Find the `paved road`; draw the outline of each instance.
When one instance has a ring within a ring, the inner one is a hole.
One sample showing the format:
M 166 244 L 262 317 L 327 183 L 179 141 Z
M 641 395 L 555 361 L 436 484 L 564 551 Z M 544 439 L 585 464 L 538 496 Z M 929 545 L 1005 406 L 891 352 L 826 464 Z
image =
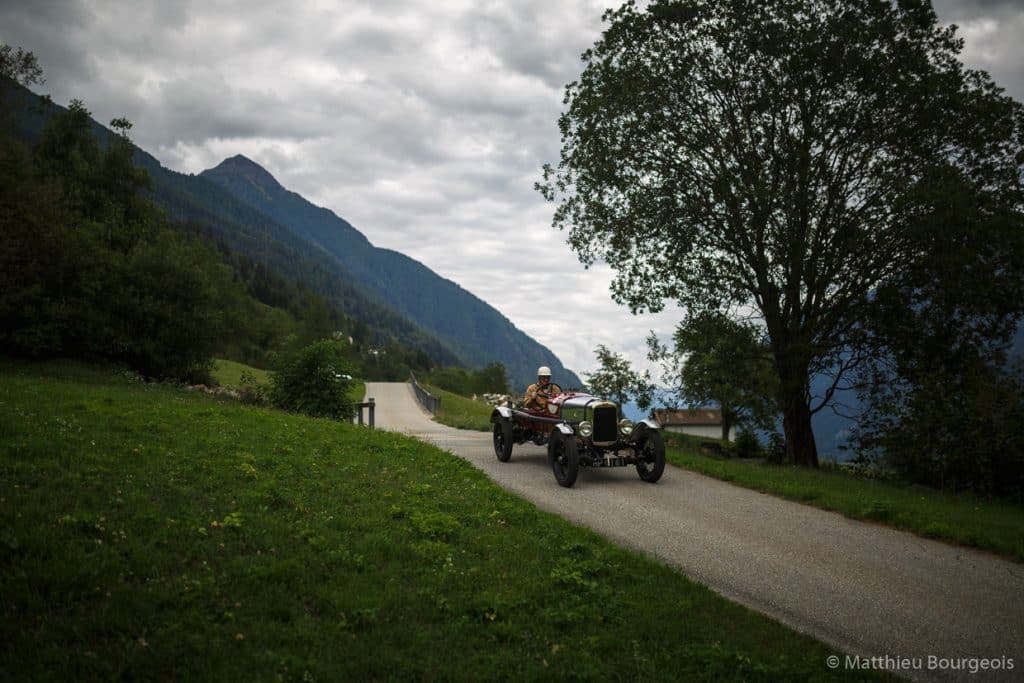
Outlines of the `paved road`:
M 488 434 L 458 430 L 435 423 L 419 406 L 408 384 L 369 383 L 366 395 L 376 398 L 376 426 L 420 437 L 468 460 L 501 485 L 547 510 L 593 529 L 622 544 L 656 556 L 724 596 L 829 643 L 850 656 L 904 658 L 902 674 L 920 680 L 1024 681 L 1024 566 L 982 552 L 956 547 L 768 496 L 670 466 L 655 486 L 640 481 L 633 468 L 582 471 L 574 489 L 558 487 L 546 460 L 546 450 L 530 445 L 516 446 L 509 464 L 496 461 Z M 940 671 L 943 661 L 978 668 L 982 662 L 958 661 L 971 658 L 1012 659 L 1013 671 Z

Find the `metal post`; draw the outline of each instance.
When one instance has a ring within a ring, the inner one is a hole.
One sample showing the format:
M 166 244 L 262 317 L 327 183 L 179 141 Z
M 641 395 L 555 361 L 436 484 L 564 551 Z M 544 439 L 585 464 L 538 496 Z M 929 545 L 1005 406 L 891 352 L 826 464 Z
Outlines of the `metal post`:
M 375 425 L 375 399 L 369 396 L 368 401 L 369 416 L 368 414 L 369 427 L 373 429 Z

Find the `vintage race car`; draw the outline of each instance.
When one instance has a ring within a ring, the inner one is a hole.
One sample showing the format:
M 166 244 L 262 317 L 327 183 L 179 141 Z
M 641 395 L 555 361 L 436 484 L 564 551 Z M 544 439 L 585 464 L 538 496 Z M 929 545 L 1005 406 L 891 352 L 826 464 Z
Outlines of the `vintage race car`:
M 661 478 L 665 465 L 665 449 L 658 422 L 649 419 L 634 423 L 627 419 L 620 419 L 617 404 L 584 393 L 568 392 L 551 397 L 544 411 L 496 407 L 492 413 L 494 451 L 499 461 L 509 462 L 514 445 L 529 442 L 542 446 L 547 445 L 548 457 L 556 479 L 561 486 L 570 487 L 575 483 L 580 467 L 616 467 L 634 465 L 641 479 L 652 484 Z

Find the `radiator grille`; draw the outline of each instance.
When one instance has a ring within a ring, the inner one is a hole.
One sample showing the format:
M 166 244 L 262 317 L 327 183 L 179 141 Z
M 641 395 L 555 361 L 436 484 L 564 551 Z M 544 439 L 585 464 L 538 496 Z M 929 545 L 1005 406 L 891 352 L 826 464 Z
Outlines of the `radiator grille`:
M 594 407 L 594 428 L 593 441 L 597 443 L 610 443 L 617 441 L 617 409 L 612 404 Z

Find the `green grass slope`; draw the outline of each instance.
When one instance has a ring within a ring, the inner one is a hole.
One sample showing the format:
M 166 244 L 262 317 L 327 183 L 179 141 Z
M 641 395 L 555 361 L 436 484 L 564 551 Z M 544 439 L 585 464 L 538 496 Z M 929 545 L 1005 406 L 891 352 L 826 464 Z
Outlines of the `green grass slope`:
M 242 388 L 243 384 L 241 380 L 244 373 L 251 375 L 259 385 L 268 385 L 271 380 L 272 373 L 267 370 L 257 368 L 231 360 L 221 359 L 215 359 L 212 372 L 214 379 L 222 386 L 237 389 Z
M 471 399 L 430 385 L 424 387 L 427 391 L 441 399 L 440 410 L 434 417 L 436 421 L 455 428 L 488 432 L 492 430 L 490 418 L 494 408 L 485 402 Z
M 25 365 L 0 361 L 0 674 L 6 680 L 553 680 L 851 680 L 868 674 L 827 669 L 828 647 L 726 601 L 652 560 L 621 548 L 505 492 L 463 460 L 408 437 L 260 409 L 174 387 L 145 385 L 128 376 L 71 365 Z

